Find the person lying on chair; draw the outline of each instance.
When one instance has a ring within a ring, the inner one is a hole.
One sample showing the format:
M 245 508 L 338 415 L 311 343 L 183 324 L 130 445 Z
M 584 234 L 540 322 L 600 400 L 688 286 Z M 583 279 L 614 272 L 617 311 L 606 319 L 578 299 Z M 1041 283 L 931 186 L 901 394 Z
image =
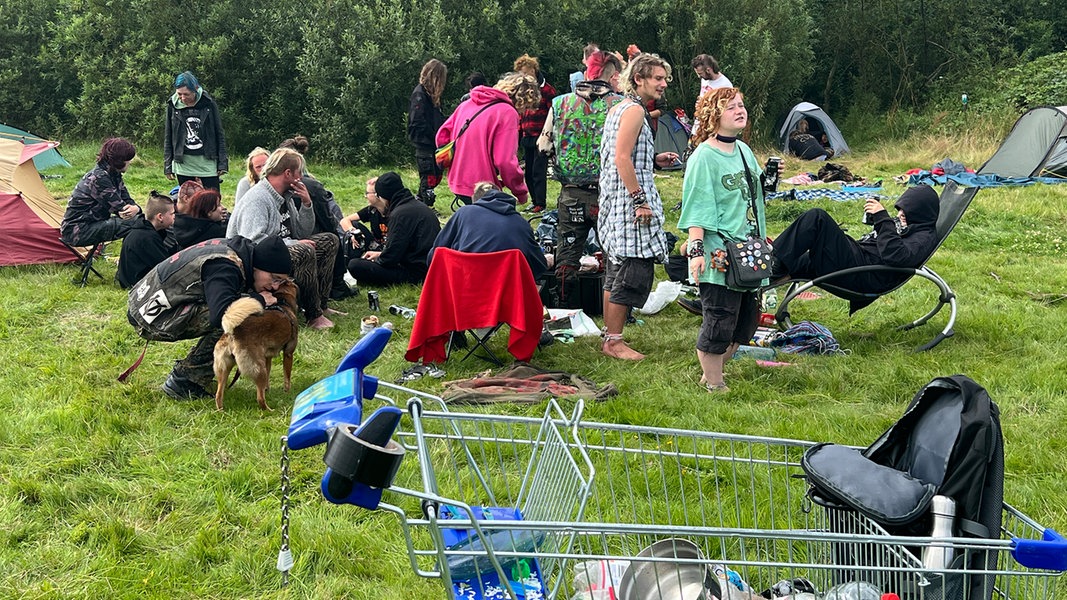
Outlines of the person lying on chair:
M 773 241 L 776 264 L 772 274 L 772 283 L 780 283 L 789 278 L 809 280 L 847 268 L 870 265 L 910 268 L 919 268 L 935 249 L 938 243 L 936 228 L 939 212 L 939 195 L 930 186 L 919 186 L 908 190 L 895 202 L 898 217 L 892 218 L 878 200 L 868 199 L 865 208 L 868 220 L 873 222 L 873 231 L 856 240 L 847 235 L 826 211 L 816 208 L 804 212 Z M 861 293 L 878 293 L 892 289 L 908 276 L 895 273 L 870 271 L 829 280 L 828 284 Z

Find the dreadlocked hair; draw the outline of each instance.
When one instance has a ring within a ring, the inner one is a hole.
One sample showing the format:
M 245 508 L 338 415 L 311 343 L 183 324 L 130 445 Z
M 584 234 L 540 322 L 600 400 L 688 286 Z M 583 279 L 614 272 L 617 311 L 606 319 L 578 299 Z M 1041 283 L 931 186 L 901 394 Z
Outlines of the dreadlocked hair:
M 695 147 L 715 134 L 719 126 L 722 115 L 728 103 L 739 94 L 743 99 L 743 94 L 736 88 L 730 87 L 728 88 L 717 88 L 707 91 L 697 102 L 694 114 L 694 119 L 697 125 L 695 133 L 690 146 Z
M 437 59 L 431 59 L 422 67 L 419 78 L 419 82 L 431 98 L 432 102 L 436 106 L 440 105 L 440 101 L 444 90 L 447 78 L 447 67 L 444 63 Z

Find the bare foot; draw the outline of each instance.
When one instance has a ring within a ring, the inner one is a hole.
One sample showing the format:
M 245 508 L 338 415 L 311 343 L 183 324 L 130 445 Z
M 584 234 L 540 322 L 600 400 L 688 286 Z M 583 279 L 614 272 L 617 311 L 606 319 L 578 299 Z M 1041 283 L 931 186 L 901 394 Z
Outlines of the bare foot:
M 332 328 L 335 324 L 323 315 L 320 316 L 308 322 L 308 328 L 320 330 Z
M 622 360 L 631 360 L 636 361 L 644 359 L 644 355 L 634 350 L 627 345 L 625 341 L 620 339 L 605 341 L 602 345 L 602 351 L 605 355 Z
M 346 316 L 349 314 L 346 312 L 340 311 L 330 308 L 326 308 L 322 310 L 324 315 L 333 315 Z

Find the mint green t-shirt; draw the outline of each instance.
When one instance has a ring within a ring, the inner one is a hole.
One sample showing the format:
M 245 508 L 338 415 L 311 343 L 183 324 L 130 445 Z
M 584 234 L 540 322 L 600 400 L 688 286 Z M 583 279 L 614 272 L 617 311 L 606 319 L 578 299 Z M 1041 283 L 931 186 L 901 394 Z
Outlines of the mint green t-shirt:
M 682 206 L 678 226 L 683 233 L 687 233 L 689 227 L 701 227 L 704 231 L 705 257 L 707 267 L 700 277 L 700 282 L 726 286 L 724 273 L 710 267 L 710 258 L 716 249 L 724 249 L 726 241 L 741 241 L 750 236 L 766 237 L 765 202 L 760 181 L 762 170 L 752 150 L 743 142 L 738 141 L 732 154 L 725 153 L 706 142 L 699 144 L 688 159 L 683 183 Z M 756 215 L 751 215 L 750 188 L 756 192 Z M 752 181 L 752 188 L 746 181 L 746 171 L 740 153 L 744 153 Z
M 186 154 L 180 162 L 176 160 L 172 163 L 173 172 L 178 175 L 189 177 L 214 177 L 218 175 L 216 160 L 200 155 L 192 155 Z

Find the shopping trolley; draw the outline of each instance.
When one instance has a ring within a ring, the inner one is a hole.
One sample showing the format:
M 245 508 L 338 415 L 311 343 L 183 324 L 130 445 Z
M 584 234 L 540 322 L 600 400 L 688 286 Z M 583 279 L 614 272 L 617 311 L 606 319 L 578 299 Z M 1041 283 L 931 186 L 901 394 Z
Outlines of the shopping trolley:
M 542 417 L 450 411 L 440 398 L 380 381 L 373 395 L 397 426 L 391 441 L 406 454 L 390 483 L 367 490 L 385 500 L 359 504 L 397 515 L 413 570 L 421 576 L 443 580 L 449 598 L 688 600 L 692 598 L 751 599 L 783 582 L 805 582 L 819 592 L 853 581 L 907 600 L 981 600 L 960 582 L 976 576 L 990 581 L 993 598 L 1041 599 L 1054 597 L 1067 564 L 1067 541 L 1007 504 L 1004 508 L 1001 539 L 895 537 L 859 513 L 811 505 L 800 463 L 809 441 L 583 421 L 581 400 L 568 412 L 552 400 Z M 952 548 L 958 555 L 984 557 L 939 570 L 923 566 L 924 547 Z

